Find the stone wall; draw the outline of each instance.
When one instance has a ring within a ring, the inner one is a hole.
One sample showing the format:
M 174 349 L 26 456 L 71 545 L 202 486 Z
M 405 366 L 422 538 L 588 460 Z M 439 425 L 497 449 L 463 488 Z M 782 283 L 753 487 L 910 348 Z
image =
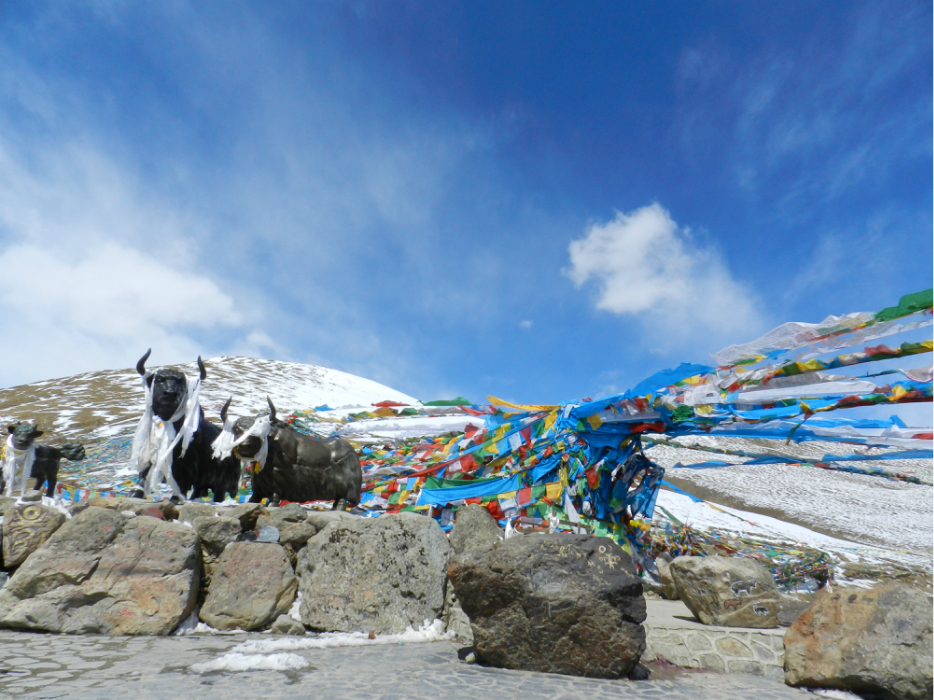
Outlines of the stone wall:
M 659 657 L 674 665 L 726 673 L 745 673 L 782 681 L 784 676 L 784 661 L 783 638 L 785 630 L 781 628 L 758 630 L 704 625 L 695 620 L 687 609 L 677 601 L 662 601 L 649 599 L 647 603 L 648 619 L 643 625 L 646 631 L 646 650 L 642 658 L 643 662 L 652 661 Z

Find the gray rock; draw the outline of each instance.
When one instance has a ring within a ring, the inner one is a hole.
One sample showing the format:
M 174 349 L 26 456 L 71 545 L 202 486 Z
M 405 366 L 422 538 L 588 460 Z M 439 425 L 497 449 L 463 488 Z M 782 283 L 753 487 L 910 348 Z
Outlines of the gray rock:
M 654 582 L 647 577 L 643 577 L 642 580 L 644 597 L 648 600 L 661 600 L 666 599 L 663 593 L 662 584 Z
M 176 520 L 178 516 L 178 509 L 176 505 L 169 501 L 154 502 L 149 500 L 125 497 L 97 497 L 86 500 L 87 507 L 94 507 L 105 508 L 121 512 L 130 511 L 138 515 L 153 515 L 157 510 L 165 521 Z M 73 516 L 77 511 L 73 508 L 71 512 Z
M 307 511 L 296 503 L 290 503 L 285 506 L 279 507 L 267 507 L 263 513 L 256 519 L 256 529 L 258 530 L 266 526 L 273 526 L 280 530 L 293 524 L 302 523 L 307 522 Z
M 15 506 L 17 499 L 12 498 L 4 496 L 0 496 L 0 515 L 5 517 L 10 510 Z
M 57 530 L 44 545 L 34 552 L 0 591 L 0 627 L 60 633 L 142 634 L 161 635 L 170 633 L 194 609 L 201 571 L 200 549 L 197 533 L 181 524 L 143 516 L 128 519 L 112 508 L 88 507 Z
M 775 628 L 778 621 L 779 593 L 768 569 L 754 560 L 738 557 L 709 556 L 705 557 L 683 556 L 673 560 L 668 567 L 680 598 L 696 617 L 705 625 L 757 628 Z
M 848 690 L 863 695 L 876 694 L 899 700 L 929 700 L 934 692 L 932 677 L 932 602 L 923 591 L 899 583 L 886 583 L 869 590 L 851 589 L 822 590 L 817 593 L 812 604 L 785 633 L 785 682 L 791 686 Z
M 228 511 L 221 512 L 221 516 L 227 516 L 236 518 L 239 520 L 242 531 L 247 531 L 255 529 L 257 520 L 266 510 L 261 504 L 255 503 L 244 503 L 236 506 Z
M 641 624 L 647 615 L 641 582 L 629 555 L 610 539 L 570 534 L 528 534 L 453 558 L 447 570 L 461 606 L 471 621 L 477 658 L 496 667 L 601 678 L 619 678 L 632 672 L 646 648 L 645 631 Z
M 37 503 L 42 501 L 42 494 L 39 490 L 35 489 L 27 489 L 21 498 L 22 502 L 27 503 Z
M 288 614 L 284 614 L 279 616 L 271 626 L 270 630 L 273 634 L 292 635 L 305 635 L 305 628 L 301 623 L 293 619 Z
M 279 541 L 284 545 L 290 545 L 295 552 L 298 552 L 317 531 L 311 523 L 306 521 L 295 523 L 283 523 L 283 527 L 280 531 Z
M 454 587 L 449 580 L 445 590 L 445 605 L 441 618 L 444 624 L 446 632 L 453 632 L 456 640 L 467 646 L 473 646 L 474 640 L 470 620 L 462 608 L 454 591 Z
M 458 508 L 453 529 L 449 538 L 450 543 L 455 553 L 461 554 L 470 549 L 476 549 L 491 546 L 504 539 L 504 533 L 488 510 L 478 505 L 470 504 Z
M 201 516 L 194 519 L 192 525 L 200 537 L 203 546 L 206 552 L 215 557 L 219 556 L 228 544 L 236 540 L 241 531 L 241 521 L 232 517 Z
M 66 521 L 66 516 L 57 509 L 30 502 L 25 502 L 10 509 L 4 519 L 2 527 L 2 551 L 4 566 L 8 568 L 19 566 L 53 534 Z
M 194 519 L 198 517 L 215 517 L 217 513 L 216 509 L 208 503 L 200 503 L 188 502 L 177 507 L 179 521 L 193 523 Z
M 656 561 L 659 578 L 659 583 L 661 587 L 661 596 L 666 599 L 671 600 L 678 600 L 680 596 L 670 572 L 670 562 L 659 556 Z
M 280 534 L 278 528 L 268 525 L 259 529 L 256 541 L 264 543 L 279 543 Z
M 341 511 L 307 511 L 306 520 L 314 526 L 317 532 L 321 531 L 329 524 L 334 521 L 346 522 L 354 522 L 364 520 L 359 516 L 354 515 Z
M 279 523 L 286 522 L 297 523 L 306 521 L 309 512 L 296 503 L 291 503 L 283 506 L 272 508 L 267 508 L 267 515 L 274 521 Z
M 299 582 L 282 548 L 278 544 L 237 542 L 227 547 L 218 559 L 206 599 L 199 616 L 202 621 L 219 630 L 241 629 L 246 630 L 264 629 L 281 615 L 287 612 L 294 601 Z
M 435 520 L 425 516 L 405 512 L 372 519 L 353 517 L 335 519 L 308 541 L 299 554 L 297 570 L 301 578 L 302 601 L 300 610 L 303 624 L 313 629 L 332 631 L 373 631 L 378 634 L 399 632 L 410 626 L 418 628 L 426 621 L 438 618 L 443 610 L 447 563 L 452 551 L 445 535 Z

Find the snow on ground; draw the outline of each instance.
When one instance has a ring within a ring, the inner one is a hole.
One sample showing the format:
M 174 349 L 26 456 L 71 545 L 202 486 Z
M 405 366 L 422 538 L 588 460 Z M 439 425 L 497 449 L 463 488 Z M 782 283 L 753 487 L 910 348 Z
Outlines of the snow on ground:
M 268 654 L 270 655 L 255 654 L 249 655 L 236 652 L 230 652 L 208 662 L 192 664 L 191 670 L 200 674 L 222 671 L 240 672 L 257 670 L 292 671 L 303 670 L 310 665 L 309 661 L 300 655 L 288 653 Z
M 344 425 L 336 431 L 338 435 L 350 439 L 370 437 L 381 438 L 396 442 L 411 438 L 424 437 L 432 437 L 450 432 L 464 432 L 466 426 L 472 424 L 481 428 L 483 424 L 482 418 L 464 415 L 458 416 L 415 416 L 408 418 L 377 420 L 362 420 Z
M 684 490 L 706 499 L 750 510 L 766 510 L 772 514 L 781 513 L 783 519 L 803 525 L 814 531 L 823 532 L 859 543 L 930 556 L 934 545 L 932 533 L 934 518 L 931 487 L 886 479 L 881 477 L 827 470 L 805 465 L 743 465 L 706 469 L 672 468 L 678 461 L 687 464 L 713 459 L 734 462 L 743 459 L 693 450 L 657 446 L 646 450 L 649 458 L 666 468 L 666 477 L 677 479 Z M 931 460 L 910 460 L 913 472 L 930 477 Z M 735 439 L 733 448 L 763 452 L 762 446 Z M 791 448 L 801 447 L 810 452 L 826 454 L 826 443 L 808 445 L 804 443 Z M 858 465 L 886 466 L 884 461 L 852 463 Z
M 832 555 L 837 560 L 874 564 L 892 561 L 912 567 L 931 569 L 931 560 L 929 556 L 896 549 L 871 546 L 826 535 L 802 526 L 769 516 L 706 502 L 696 502 L 687 496 L 663 489 L 659 494 L 654 522 L 662 522 L 667 519 L 662 509 L 666 510 L 683 523 L 696 529 L 705 530 L 719 529 L 774 542 L 792 542 L 818 549 Z
M 226 671 L 235 672 L 262 670 L 292 671 L 307 668 L 309 663 L 306 658 L 294 652 L 303 650 L 345 647 L 421 643 L 454 639 L 454 632 L 445 632 L 443 621 L 436 619 L 427 621 L 417 630 L 410 627 L 403 632 L 370 636 L 367 632 L 305 634 L 304 636 L 274 637 L 263 639 L 252 638 L 235 646 L 231 651 L 207 662 L 193 664 L 189 669 L 195 673 L 204 674 Z M 175 634 L 224 634 L 201 623 L 194 625 L 191 618 L 183 623 Z

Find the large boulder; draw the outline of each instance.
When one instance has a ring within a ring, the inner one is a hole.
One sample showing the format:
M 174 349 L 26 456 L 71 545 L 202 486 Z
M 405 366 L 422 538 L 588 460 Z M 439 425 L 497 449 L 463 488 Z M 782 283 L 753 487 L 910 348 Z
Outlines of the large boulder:
M 66 521 L 66 516 L 56 509 L 35 503 L 22 503 L 11 508 L 4 519 L 2 529 L 2 552 L 4 566 L 8 568 L 16 567 L 23 563 L 29 555 L 41 546 Z
M 298 585 L 298 581 L 282 547 L 277 544 L 237 542 L 227 547 L 220 556 L 215 567 L 205 603 L 200 612 L 200 619 L 215 629 L 224 630 L 240 629 L 245 630 L 264 629 L 280 616 L 286 613 L 294 601 Z
M 46 543 L 32 554 L 0 591 L 0 627 L 60 633 L 141 634 L 166 635 L 189 615 L 195 605 L 201 570 L 201 558 L 198 536 L 192 529 L 181 524 L 144 516 L 127 518 L 115 509 L 88 507 L 57 530 Z
M 379 634 L 404 631 L 409 625 L 417 629 L 423 623 L 440 617 L 445 603 L 446 567 L 452 552 L 445 535 L 436 521 L 431 518 L 407 512 L 370 519 L 352 517 L 331 519 L 322 530 L 309 540 L 299 554 L 297 569 L 301 579 L 302 602 L 300 608 L 302 622 L 311 629 L 333 631 L 373 631 Z
M 470 617 L 477 656 L 490 665 L 515 669 L 602 678 L 616 678 L 630 674 L 645 650 L 645 631 L 641 624 L 647 613 L 640 580 L 629 555 L 610 539 L 571 534 L 531 534 L 507 539 L 491 547 L 453 558 L 447 570 L 463 611 Z
M 680 598 L 694 615 L 705 625 L 756 628 L 773 628 L 777 626 L 780 600 L 779 593 L 768 569 L 754 560 L 745 558 L 712 556 L 705 557 L 683 556 L 673 560 L 669 566 L 669 571 Z
M 900 583 L 887 583 L 868 590 L 841 589 L 818 592 L 811 606 L 789 628 L 784 635 L 786 683 L 793 686 L 816 688 L 844 689 L 861 694 L 875 694 L 899 700 L 929 700 L 932 696 L 932 602 L 922 591 Z
M 478 505 L 470 504 L 458 508 L 455 523 L 449 539 L 451 545 L 455 553 L 461 554 L 468 550 L 491 546 L 504 539 L 504 533 L 488 510 Z

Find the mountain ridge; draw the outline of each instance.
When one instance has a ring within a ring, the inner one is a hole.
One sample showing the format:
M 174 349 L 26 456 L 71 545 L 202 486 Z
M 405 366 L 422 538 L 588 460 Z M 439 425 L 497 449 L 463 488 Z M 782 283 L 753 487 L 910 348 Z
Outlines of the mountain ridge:
M 338 370 L 309 364 L 238 356 L 221 356 L 204 360 L 208 374 L 201 387 L 201 404 L 209 420 L 219 422 L 219 408 L 229 397 L 233 397 L 231 410 L 235 415 L 255 412 L 265 407 L 268 395 L 281 413 L 328 404 L 335 408 L 342 406 L 369 406 L 384 399 L 418 406 L 418 400 L 386 385 Z M 113 436 L 135 426 L 143 412 L 144 393 L 139 374 L 132 368 L 90 372 L 0 389 L 0 417 L 7 423 L 18 421 L 35 421 L 45 432 L 43 442 L 53 443 L 74 440 L 94 441 Z M 169 365 L 191 377 L 198 376 L 197 363 Z

